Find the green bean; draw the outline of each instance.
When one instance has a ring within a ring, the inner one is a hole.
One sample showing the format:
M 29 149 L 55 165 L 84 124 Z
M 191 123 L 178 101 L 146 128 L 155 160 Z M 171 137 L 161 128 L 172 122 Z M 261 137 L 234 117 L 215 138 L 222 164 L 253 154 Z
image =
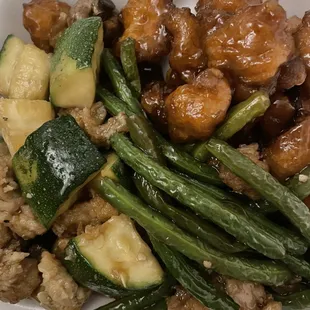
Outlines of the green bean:
M 297 174 L 286 182 L 286 186 L 299 198 L 303 200 L 309 196 L 310 194 L 310 166 L 305 167 L 300 173 Z
M 161 191 L 152 185 L 142 177 L 136 173 L 134 175 L 134 182 L 142 198 L 151 206 L 172 220 L 181 228 L 189 232 L 205 241 L 214 247 L 226 253 L 235 253 L 244 251 L 247 247 L 247 246 L 237 241 L 224 231 L 211 223 L 204 220 L 189 211 L 184 211 L 169 204 L 164 200 L 166 200 Z
M 191 259 L 203 264 L 203 262 L 213 269 L 221 274 L 242 280 L 247 280 L 262 283 L 266 285 L 280 285 L 290 280 L 292 275 L 286 267 L 269 260 L 252 260 L 236 256 L 232 254 L 230 255 L 225 254 L 207 245 L 196 238 L 187 234 L 169 220 L 147 206 L 139 199 L 123 187 L 110 179 L 106 178 L 96 183 L 94 188 L 102 197 L 118 210 L 132 218 L 148 232 L 162 242 L 180 252 Z
M 264 230 L 270 234 L 276 239 L 280 240 L 283 244 L 289 253 L 296 255 L 303 255 L 307 251 L 308 245 L 307 241 L 303 237 L 296 233 L 284 227 L 278 225 L 274 223 L 267 219 L 264 215 L 257 211 L 250 208 L 247 204 L 240 201 L 233 195 L 228 192 L 214 186 L 208 184 L 204 184 L 196 180 L 180 175 L 180 177 L 189 182 L 193 185 L 199 188 L 213 197 L 225 203 L 232 201 L 231 202 L 235 204 L 250 218 L 255 221 L 256 225 L 260 226 Z
M 220 186 L 223 184 L 216 170 L 208 165 L 199 162 L 186 152 L 180 150 L 175 146 L 170 143 L 163 138 L 157 133 L 155 132 L 158 142 L 160 148 L 163 154 L 173 166 L 177 169 L 202 181 Z M 108 91 L 101 87 L 97 87 L 97 94 L 99 98 L 110 113 L 115 116 L 121 112 L 125 112 L 129 117 L 135 114 L 125 106 L 127 105 Z
M 125 102 L 120 99 L 114 95 L 106 89 L 100 86 L 98 86 L 96 92 L 97 96 L 104 105 L 107 110 L 111 115 L 115 116 L 122 112 L 124 112 L 128 117 L 135 114 L 128 108 L 128 107 Z
M 283 261 L 289 268 L 291 270 L 298 275 L 299 275 L 307 279 L 308 280 L 310 280 L 310 264 L 306 261 L 304 259 L 291 256 L 292 255 L 287 255 L 283 260 Z
M 262 116 L 266 111 L 270 105 L 270 101 L 268 96 L 265 92 L 258 91 L 252 95 L 246 100 L 236 105 L 230 109 L 228 114 L 223 124 L 218 128 L 214 134 L 214 138 L 215 137 L 222 140 L 227 140 L 240 130 L 246 125 L 258 117 Z M 198 160 L 203 162 L 207 160 L 209 156 L 208 155 L 207 142 L 203 142 L 196 146 L 192 153 L 194 157 Z
M 139 72 L 136 59 L 135 42 L 135 40 L 131 38 L 128 38 L 123 41 L 122 42 L 120 46 L 120 56 L 123 69 L 124 69 L 125 75 L 133 90 L 140 96 L 141 92 L 141 86 Z
M 143 113 L 139 102 L 133 95 L 129 87 L 128 86 L 125 78 L 118 62 L 112 54 L 109 49 L 104 49 L 103 53 L 102 60 L 105 70 L 109 77 L 112 83 L 115 92 L 118 97 L 126 103 L 129 109 L 133 112 L 137 114 L 141 114 Z
M 223 141 L 213 138 L 211 138 L 207 145 L 208 150 L 235 174 L 244 180 L 250 185 L 268 201 L 286 215 L 300 231 L 309 242 L 310 240 L 310 211 L 306 205 L 299 199 L 286 187 L 277 181 L 274 177 L 238 151 Z
M 310 290 L 306 290 L 299 292 L 286 296 L 282 296 L 274 294 L 274 299 L 282 303 L 282 309 L 285 310 L 308 310 L 310 306 Z
M 215 310 L 238 310 L 239 306 L 227 295 L 217 290 L 212 284 L 208 283 L 204 277 L 200 274 L 199 270 L 193 267 L 190 261 L 181 254 L 167 246 L 150 235 L 150 239 L 155 250 L 170 272 L 187 291 L 205 306 Z
M 231 201 L 223 202 L 215 198 L 201 189 L 184 180 L 166 168 L 160 165 L 151 159 L 138 149 L 122 134 L 115 134 L 111 139 L 111 145 L 122 160 L 151 183 L 179 201 L 184 205 L 190 208 L 197 213 L 221 227 L 241 242 L 251 247 L 261 253 L 271 258 L 279 259 L 284 257 L 286 252 L 283 244 L 277 239 L 256 224 L 247 213 L 243 212 L 238 205 Z

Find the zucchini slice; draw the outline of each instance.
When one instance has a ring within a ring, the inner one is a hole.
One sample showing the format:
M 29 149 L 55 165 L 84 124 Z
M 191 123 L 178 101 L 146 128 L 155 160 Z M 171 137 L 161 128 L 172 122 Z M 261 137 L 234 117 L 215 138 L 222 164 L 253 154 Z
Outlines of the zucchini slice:
M 10 88 L 11 81 L 17 61 L 24 48 L 24 42 L 18 38 L 10 34 L 5 41 L 0 54 L 0 94 L 3 96 L 8 97 Z
M 133 291 L 149 289 L 162 283 L 164 279 L 164 272 L 148 246 L 142 239 L 136 230 L 132 221 L 125 215 L 113 216 L 109 221 L 100 226 L 90 229 L 85 233 L 71 240 L 66 249 L 66 256 L 64 260 L 64 264 L 69 272 L 77 282 L 97 292 L 113 297 L 120 297 L 130 295 Z
M 51 73 L 50 90 L 51 102 L 56 106 L 67 108 L 72 107 L 91 107 L 95 98 L 95 94 L 97 75 L 100 65 L 100 59 L 103 48 L 103 31 L 102 22 L 100 17 L 92 17 L 76 21 L 73 25 L 66 30 L 57 43 L 54 56 L 52 58 Z
M 113 153 L 109 153 L 106 157 L 107 162 L 106 162 L 98 175 L 95 179 L 96 181 L 105 178 L 103 177 L 107 177 L 119 183 L 123 186 L 128 189 L 130 189 L 133 187 L 132 178 L 129 168 L 124 163 L 118 156 L 116 153 L 112 152 Z
M 72 116 L 62 116 L 46 123 L 37 130 L 28 136 L 25 143 L 13 157 L 13 168 L 26 201 L 41 223 L 47 228 L 49 228 L 57 216 L 66 211 L 76 200 L 79 190 L 87 183 L 94 178 L 104 164 L 106 160 L 88 138 L 76 122 Z
M 11 81 L 10 86 L 8 97 L 14 99 L 21 99 L 42 100 L 47 98 L 48 94 L 49 79 L 50 65 L 50 56 L 35 46 L 31 44 L 26 44 L 22 52 L 19 56 L 15 67 Z
M 12 157 L 24 143 L 28 135 L 29 135 L 46 122 L 54 118 L 54 111 L 52 106 L 49 102 L 41 100 L 10 99 L 0 99 L 0 127 L 1 133 L 9 149 Z

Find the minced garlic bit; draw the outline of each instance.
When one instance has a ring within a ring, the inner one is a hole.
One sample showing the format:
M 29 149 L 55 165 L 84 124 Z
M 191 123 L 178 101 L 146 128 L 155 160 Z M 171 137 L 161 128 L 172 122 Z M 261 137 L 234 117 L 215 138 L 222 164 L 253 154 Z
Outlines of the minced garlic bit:
M 299 182 L 304 183 L 308 181 L 309 177 L 306 175 L 300 174 L 299 177 Z
M 212 267 L 212 263 L 208 261 L 204 261 L 203 264 L 205 268 L 210 269 Z

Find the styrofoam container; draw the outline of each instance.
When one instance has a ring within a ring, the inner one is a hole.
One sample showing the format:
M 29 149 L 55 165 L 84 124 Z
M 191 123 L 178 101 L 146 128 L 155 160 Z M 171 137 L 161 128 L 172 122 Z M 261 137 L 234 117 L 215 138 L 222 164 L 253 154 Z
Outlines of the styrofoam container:
M 30 38 L 26 30 L 24 29 L 22 21 L 22 4 L 31 1 L 15 0 L 0 0 L 0 48 L 8 34 L 13 34 L 29 42 Z M 278 0 L 286 10 L 289 16 L 295 15 L 302 17 L 305 11 L 310 10 L 310 0 Z M 0 302 L 0 310 L 18 310 L 25 309 L 29 310 L 42 309 L 37 303 L 31 300 L 25 300 L 16 305 L 11 305 Z M 89 301 L 83 308 L 83 310 L 93 310 L 109 302 L 111 300 L 95 294 L 91 296 Z M 193 9 L 197 1 L 185 0 L 174 0 L 175 4 L 181 7 L 186 6 Z M 113 0 L 119 10 L 126 4 L 127 0 Z M 75 0 L 60 0 L 71 4 L 75 2 Z

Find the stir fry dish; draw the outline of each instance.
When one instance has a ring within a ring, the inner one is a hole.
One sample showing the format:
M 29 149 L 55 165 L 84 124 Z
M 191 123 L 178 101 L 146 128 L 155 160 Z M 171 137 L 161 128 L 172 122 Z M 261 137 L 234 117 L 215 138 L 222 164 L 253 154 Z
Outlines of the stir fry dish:
M 33 299 L 47 310 L 81 310 L 95 292 L 112 300 L 96 310 L 209 310 L 305 310 L 310 308 L 310 10 L 302 18 L 288 17 L 284 8 L 275 0 L 199 0 L 194 12 L 169 0 L 129 0 L 119 12 L 111 0 L 77 0 L 73 6 L 57 0 L 33 0 L 24 4 L 23 22 L 34 44 L 28 44 L 13 34 L 7 36 L 0 54 L 0 301 L 15 304 L 24 299 Z M 166 59 L 170 63 L 167 71 L 163 64 Z

